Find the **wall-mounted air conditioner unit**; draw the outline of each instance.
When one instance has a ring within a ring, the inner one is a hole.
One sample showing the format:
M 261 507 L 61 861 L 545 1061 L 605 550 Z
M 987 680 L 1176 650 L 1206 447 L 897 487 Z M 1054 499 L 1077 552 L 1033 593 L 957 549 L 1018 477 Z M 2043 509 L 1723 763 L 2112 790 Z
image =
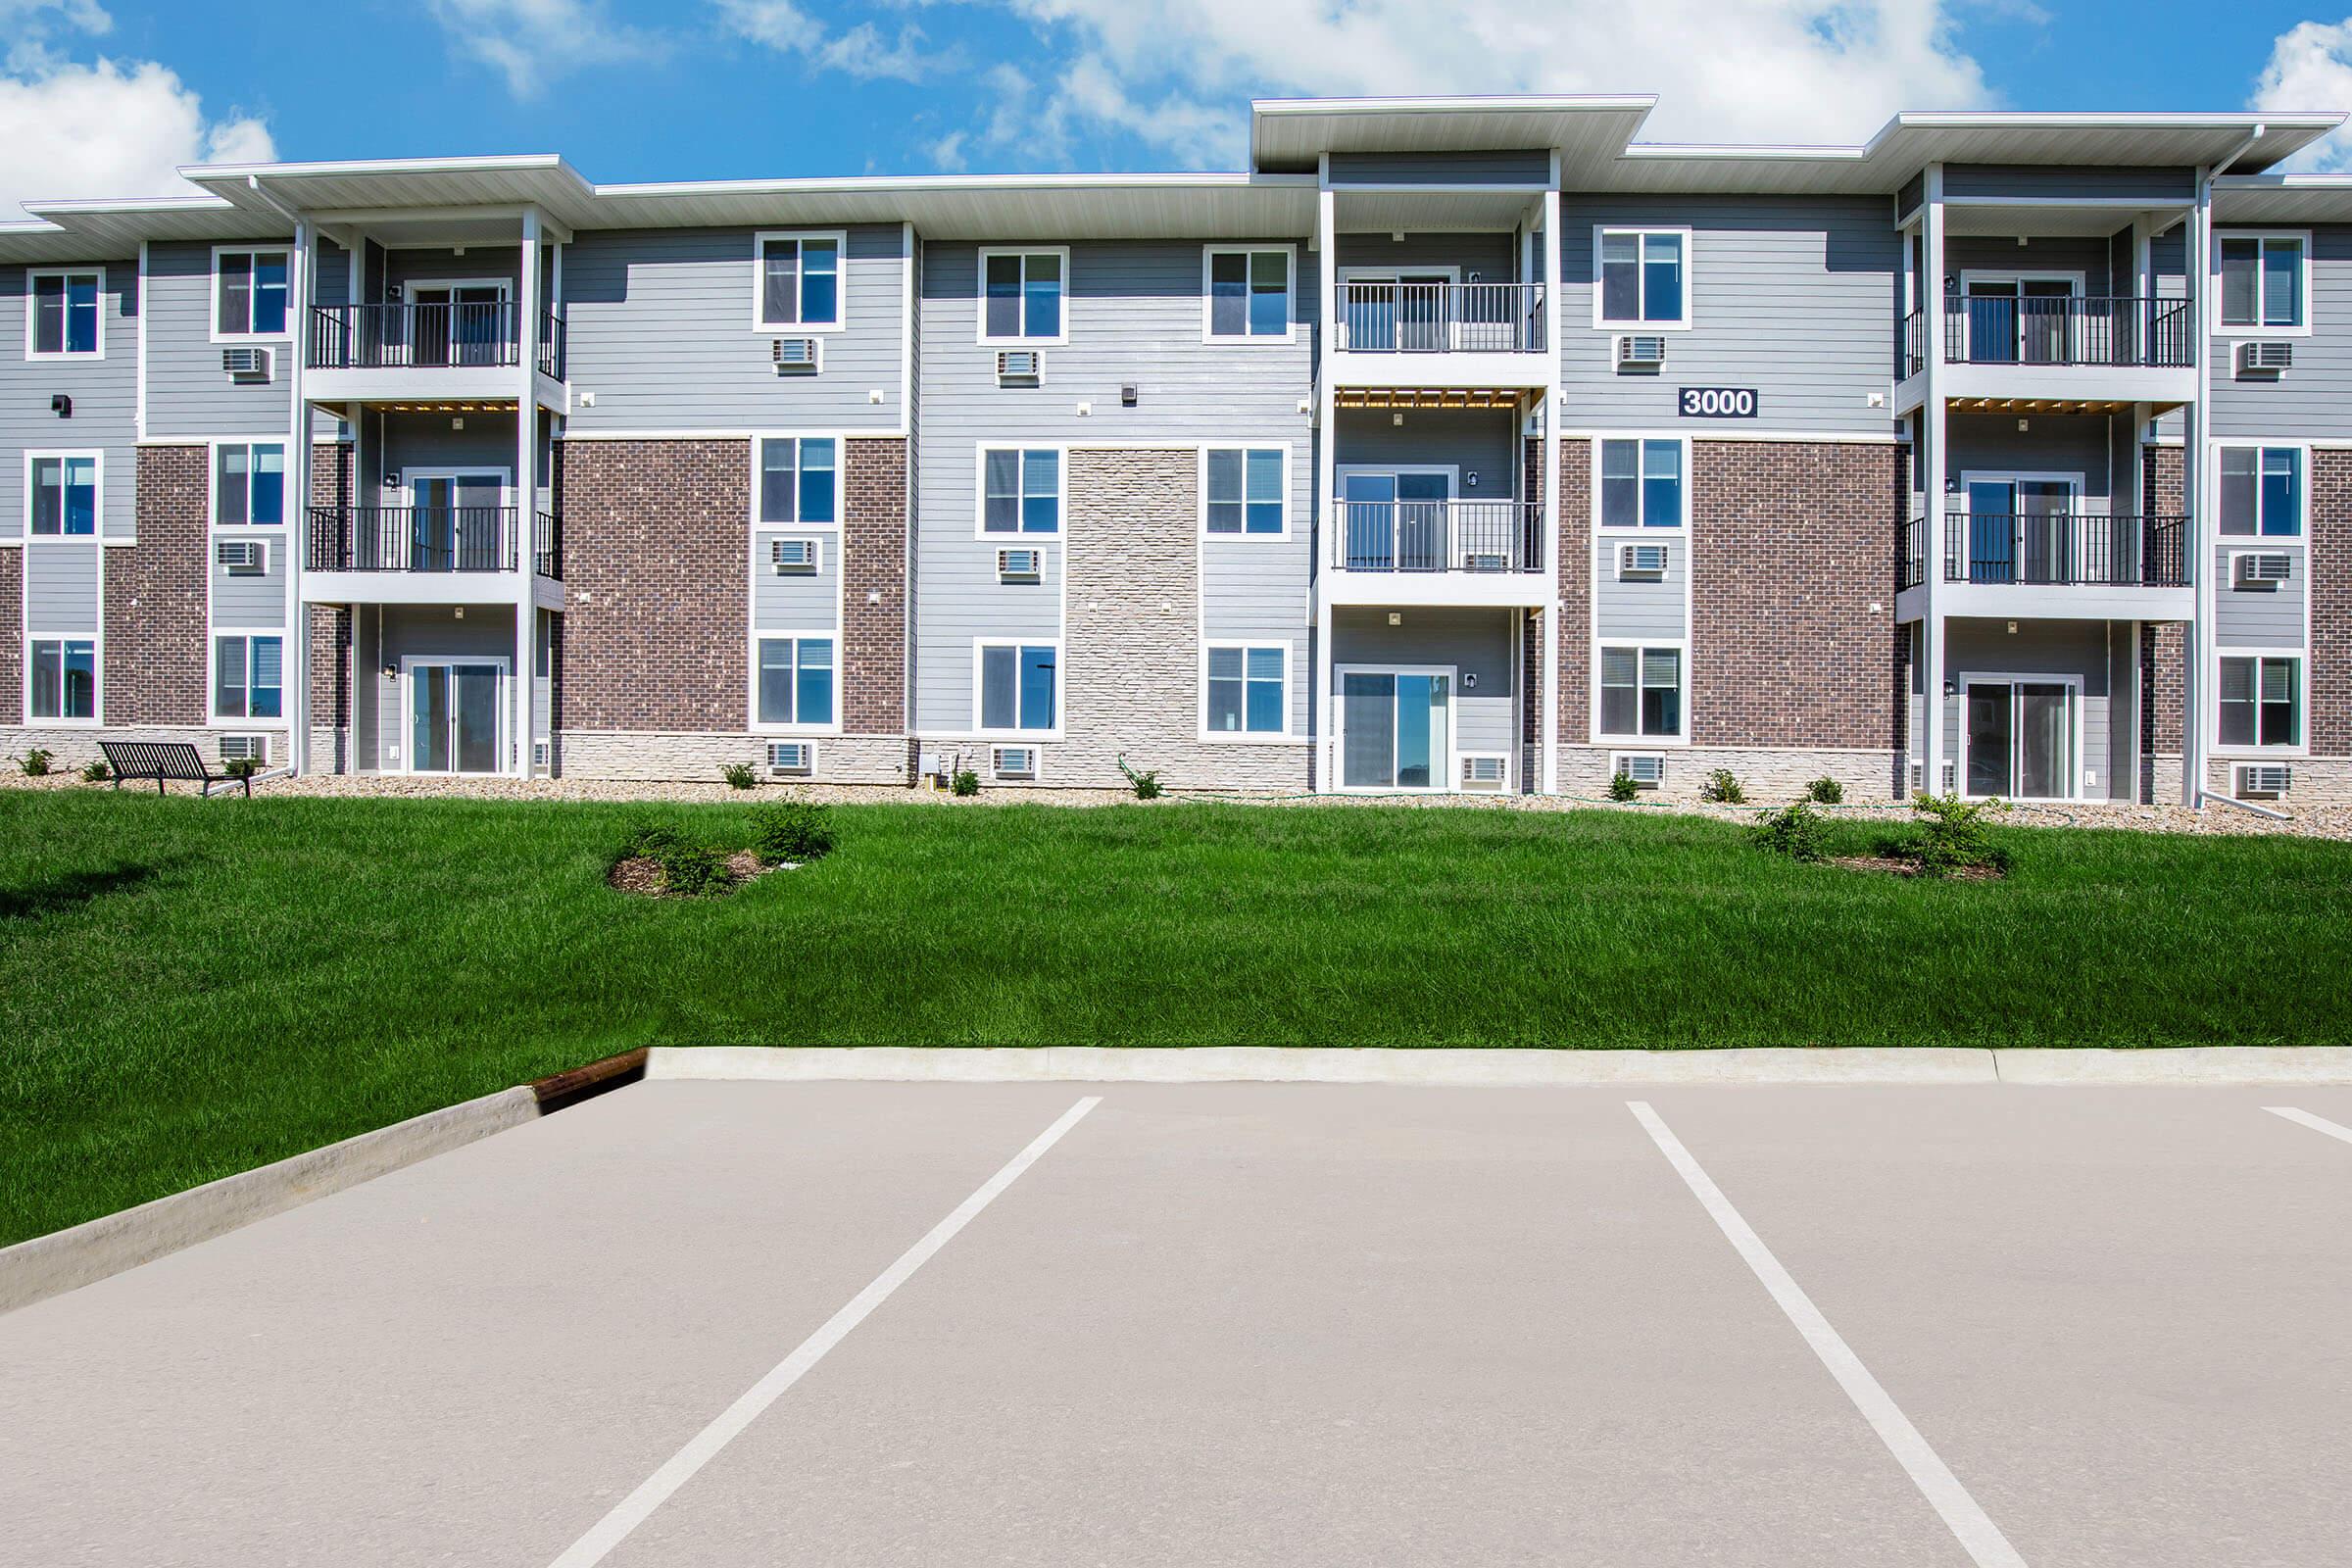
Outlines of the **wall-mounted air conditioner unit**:
M 1668 546 L 1664 544 L 1629 544 L 1621 545 L 1619 552 L 1618 574 L 1621 580 L 1662 579 L 1668 567 Z
M 1461 757 L 1461 786 L 1465 791 L 1494 792 L 1502 790 L 1507 782 L 1507 759 L 1500 754 L 1471 754 Z
M 1044 552 L 1038 548 L 1002 548 L 997 553 L 997 567 L 1001 579 L 1010 581 L 1037 581 L 1042 579 Z
M 260 540 L 221 540 L 216 546 L 217 562 L 226 573 L 233 576 L 253 576 L 265 574 L 267 569 L 267 544 Z
M 2276 798 L 2285 794 L 2291 783 L 2291 769 L 2284 764 L 2267 763 L 2238 764 L 2235 770 L 2236 792 L 2242 798 Z
M 2241 376 L 2276 376 L 2292 367 L 2292 344 L 2284 341 L 2249 341 L 2235 344 L 2234 363 L 2236 373 Z
M 1664 334 L 1626 334 L 1615 339 L 1615 367 L 1620 372 L 1635 371 L 1653 371 L 1662 368 L 1666 360 L 1668 339 Z
M 219 737 L 218 749 L 220 761 L 251 760 L 267 763 L 269 759 L 268 736 L 259 734 L 225 734 Z
M 798 372 L 812 372 L 821 369 L 822 341 L 817 336 L 784 337 L 773 340 L 772 353 L 774 367 L 779 373 Z
M 1034 780 L 1038 775 L 1038 749 L 1032 746 L 994 746 L 991 750 L 991 764 L 993 775 L 1000 779 L 1023 779 Z
M 1620 754 L 1613 759 L 1614 775 L 1630 778 L 1637 788 L 1655 789 L 1662 785 L 1666 760 L 1662 754 Z
M 1035 386 L 1042 384 L 1043 365 L 1043 354 L 1034 350 L 1004 350 L 996 355 L 997 376 L 1001 385 L 1014 385 Z
M 222 349 L 222 370 L 238 381 L 267 382 L 272 377 L 272 351 L 268 347 L 240 346 Z
M 768 772 L 773 776 L 786 777 L 807 777 L 813 774 L 816 748 L 810 742 L 774 742 L 767 746 Z
M 2235 578 L 2237 586 L 2274 590 L 2289 580 L 2292 570 L 2291 557 L 2285 552 L 2247 552 L 2234 555 Z
M 818 569 L 820 562 L 820 545 L 818 539 L 807 537 L 779 537 L 771 540 L 771 565 L 777 574 L 813 572 Z
M 1499 551 L 1467 551 L 1463 558 L 1463 569 L 1472 572 L 1500 572 L 1508 569 L 1508 557 Z

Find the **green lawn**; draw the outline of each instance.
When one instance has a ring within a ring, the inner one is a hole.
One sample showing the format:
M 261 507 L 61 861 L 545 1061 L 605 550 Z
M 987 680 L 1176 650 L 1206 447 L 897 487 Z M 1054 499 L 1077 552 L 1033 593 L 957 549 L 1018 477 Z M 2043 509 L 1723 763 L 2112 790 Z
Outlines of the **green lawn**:
M 643 1044 L 1711 1046 L 1753 1044 L 2125 1045 L 2308 1042 L 2352 1039 L 2343 998 L 2352 963 L 2352 846 L 2280 838 L 2177 838 L 2120 832 L 2006 830 L 2015 873 L 2000 884 L 1925 884 L 1767 858 L 1733 825 L 1677 815 L 1169 805 L 1108 808 L 865 807 L 837 809 L 837 855 L 709 903 L 629 900 L 603 885 L 606 861 L 630 820 L 656 815 L 737 844 L 747 829 L 737 808 L 401 801 L 152 799 L 131 793 L 0 791 L 0 1018 L 12 1047 L 0 1071 L 0 1241 L 16 1240 L 456 1101 Z M 1884 826 L 1846 821 L 1840 847 L 1862 851 Z

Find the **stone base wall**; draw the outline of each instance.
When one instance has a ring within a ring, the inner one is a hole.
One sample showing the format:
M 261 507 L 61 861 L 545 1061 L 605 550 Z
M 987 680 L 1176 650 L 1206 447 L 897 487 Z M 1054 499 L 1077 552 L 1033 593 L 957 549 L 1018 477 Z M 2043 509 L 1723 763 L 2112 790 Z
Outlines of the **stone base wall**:
M 2280 798 L 2258 800 L 2254 804 L 2290 811 L 2309 808 L 2352 806 L 2352 758 L 2304 758 L 2284 760 L 2292 778 L 2288 789 Z M 2208 764 L 2206 789 L 2215 793 L 2235 796 L 2234 772 L 2241 760 L 2211 759 Z M 2171 759 L 2172 794 L 2158 797 L 2159 801 L 2177 802 L 2180 760 Z
M 1714 769 L 1730 769 L 1752 805 L 1769 806 L 1784 804 L 1802 796 L 1812 781 L 1827 774 L 1843 785 L 1846 804 L 1879 804 L 1906 798 L 1899 755 L 1889 749 L 1803 749 L 1690 747 L 1661 749 L 1666 760 L 1665 782 L 1656 790 L 1642 792 L 1645 798 L 1695 800 Z M 1564 745 L 1559 751 L 1558 792 L 1566 796 L 1603 798 L 1613 771 L 1610 760 L 1615 753 L 1642 750 L 1638 746 L 1595 747 Z
M 652 732 L 567 729 L 557 733 L 553 756 L 555 773 L 564 778 L 641 781 L 716 781 L 725 765 L 748 761 L 765 778 L 766 748 L 775 737 L 738 732 Z M 809 782 L 841 784 L 906 784 L 911 776 L 910 746 L 903 736 L 825 736 L 809 738 L 816 749 L 816 768 Z
M 219 771 L 218 738 L 224 731 L 207 726 L 138 725 L 108 725 L 95 729 L 83 727 L 0 726 L 0 759 L 14 760 L 35 746 L 52 752 L 52 771 L 74 769 L 103 759 L 98 742 L 183 742 L 196 745 L 210 766 Z M 273 729 L 269 723 L 236 726 L 230 733 L 268 735 L 270 769 L 287 765 L 288 732 L 281 723 Z

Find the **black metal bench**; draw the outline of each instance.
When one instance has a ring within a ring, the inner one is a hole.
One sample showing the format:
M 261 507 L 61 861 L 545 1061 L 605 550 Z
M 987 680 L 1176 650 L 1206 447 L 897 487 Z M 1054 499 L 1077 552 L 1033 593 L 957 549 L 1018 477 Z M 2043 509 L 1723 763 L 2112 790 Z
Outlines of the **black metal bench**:
M 154 779 L 160 796 L 166 793 L 167 779 L 201 783 L 201 793 L 208 798 L 215 784 L 239 782 L 250 799 L 252 777 L 212 772 L 196 745 L 183 742 L 128 742 L 99 741 L 118 790 L 124 779 L 139 781 Z

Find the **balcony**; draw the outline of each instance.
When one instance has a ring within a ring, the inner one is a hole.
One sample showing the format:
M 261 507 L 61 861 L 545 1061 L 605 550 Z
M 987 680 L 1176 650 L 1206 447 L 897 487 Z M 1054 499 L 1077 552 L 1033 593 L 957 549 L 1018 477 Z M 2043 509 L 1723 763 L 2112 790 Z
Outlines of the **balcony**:
M 1434 501 L 1340 502 L 1332 534 L 1326 591 L 1334 603 L 1515 604 L 1546 602 L 1551 594 L 1544 570 L 1543 505 L 1528 501 Z
M 2124 618 L 2177 619 L 2186 613 L 2191 579 L 2185 546 L 2187 518 L 2176 515 L 2040 514 L 1954 514 L 1945 517 L 1939 609 L 1949 614 L 2083 614 Z M 1917 589 L 1926 579 L 1926 518 L 1915 517 L 1904 527 L 1898 581 L 1903 590 Z
M 482 595 L 481 576 L 519 570 L 523 543 L 522 513 L 514 507 L 312 507 L 305 562 L 305 595 L 320 602 L 468 602 Z M 530 562 L 537 577 L 562 580 L 561 521 L 553 512 L 530 512 Z
M 511 300 L 324 306 L 311 309 L 306 363 L 313 373 L 309 395 L 321 401 L 394 396 L 513 398 L 514 389 L 513 370 L 520 365 L 520 305 Z M 560 382 L 564 372 L 564 322 L 559 312 L 541 312 L 534 367 L 541 376 Z
M 2193 310 L 2187 300 L 2140 296 L 2017 295 L 1947 295 L 1941 313 L 1944 394 L 1957 406 L 1981 404 L 2004 409 L 2022 403 L 2177 406 L 2193 396 L 2195 342 Z M 1903 320 L 1897 346 L 1897 369 L 1906 380 L 1924 371 L 1929 344 L 1927 313 L 1916 309 Z
M 1387 386 L 1463 385 L 1541 386 L 1548 380 L 1546 314 L 1544 285 L 1533 283 L 1386 282 L 1339 283 L 1333 340 L 1338 376 L 1351 384 Z

